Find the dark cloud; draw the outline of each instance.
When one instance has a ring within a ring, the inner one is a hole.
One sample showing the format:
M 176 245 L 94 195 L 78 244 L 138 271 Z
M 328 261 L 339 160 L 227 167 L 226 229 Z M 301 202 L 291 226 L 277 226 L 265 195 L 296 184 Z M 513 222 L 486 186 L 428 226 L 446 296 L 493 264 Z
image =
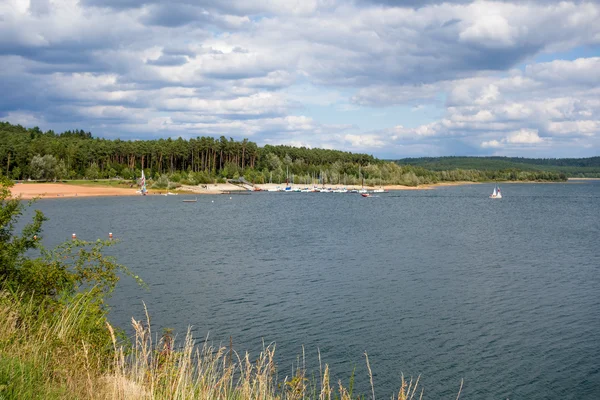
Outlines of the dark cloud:
M 203 13 L 201 8 L 186 4 L 157 4 L 149 7 L 148 14 L 142 17 L 141 20 L 144 24 L 161 26 L 166 27 L 178 27 L 186 25 L 193 22 L 202 23 L 208 22 L 208 18 Z
M 450 58 L 447 67 L 454 74 L 462 72 L 468 73 L 478 71 L 503 71 L 511 68 L 528 58 L 536 54 L 542 49 L 542 45 L 525 44 L 521 45 L 520 44 L 513 47 L 505 48 L 487 48 L 482 46 L 472 45 L 456 49 L 455 57 Z
M 463 4 L 472 2 L 472 0 L 356 0 L 356 5 L 362 5 L 366 6 L 371 5 L 378 5 L 392 7 L 419 8 L 437 4 L 450 3 Z
M 270 72 L 266 70 L 257 70 L 247 69 L 249 70 L 234 69 L 228 70 L 224 69 L 220 71 L 218 70 L 211 72 L 204 73 L 203 75 L 209 78 L 221 79 L 226 80 L 240 80 L 253 78 L 264 77 Z
M 49 0 L 30 0 L 30 3 L 29 8 L 32 14 L 37 16 L 41 16 L 49 13 L 51 8 Z
M 80 4 L 84 6 L 95 7 L 108 8 L 117 9 L 138 8 L 143 6 L 147 4 L 152 4 L 159 3 L 161 0 L 80 0 Z
M 160 66 L 178 66 L 186 64 L 188 61 L 187 57 L 178 55 L 168 55 L 162 54 L 158 59 L 152 60 L 147 60 L 147 64 L 151 65 Z
M 80 0 L 80 4 L 86 7 L 95 7 L 118 10 L 131 9 L 138 9 L 144 7 L 159 7 L 162 9 L 166 9 L 170 7 L 189 7 L 189 9 L 196 8 L 202 10 L 207 10 L 234 15 L 253 15 L 268 11 L 264 4 L 259 0 L 249 0 L 241 2 L 234 0 L 221 0 L 217 1 L 209 0 Z
M 367 6 L 370 5 L 377 5 L 391 7 L 420 8 L 433 5 L 448 4 L 468 4 L 473 2 L 473 0 L 355 0 L 355 4 Z M 556 0 L 525 0 L 520 2 L 523 4 L 553 4 L 557 2 Z M 577 3 L 594 2 L 598 2 L 598 0 L 571 0 L 571 2 Z M 514 0 L 493 0 L 499 2 L 514 3 Z
M 171 46 L 163 48 L 162 52 L 164 55 L 171 56 L 183 56 L 194 57 L 196 53 L 192 50 L 188 48 L 182 47 L 172 47 Z

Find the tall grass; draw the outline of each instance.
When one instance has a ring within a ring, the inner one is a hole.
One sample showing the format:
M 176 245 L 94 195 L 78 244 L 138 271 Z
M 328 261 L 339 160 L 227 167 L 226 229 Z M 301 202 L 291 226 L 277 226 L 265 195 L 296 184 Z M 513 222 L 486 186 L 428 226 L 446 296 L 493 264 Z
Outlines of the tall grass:
M 135 334 L 130 343 L 123 343 L 106 319 L 90 311 L 94 306 L 90 297 L 83 294 L 78 295 L 61 305 L 48 307 L 24 296 L 0 290 L 0 398 L 7 399 L 218 399 L 228 400 L 257 399 L 321 400 L 338 399 L 375 398 L 375 388 L 369 371 L 373 391 L 366 397 L 353 393 L 353 378 L 347 388 L 340 381 L 332 383 L 328 364 L 318 370 L 318 379 L 309 377 L 303 362 L 287 376 L 281 377 L 274 360 L 275 345 L 266 346 L 255 360 L 247 353 L 242 355 L 224 346 L 214 347 L 205 342 L 198 346 L 189 330 L 181 343 L 176 343 L 173 335 L 168 331 L 158 335 L 152 331 L 147 314 L 144 322 L 131 319 Z M 399 391 L 392 397 L 401 400 L 414 399 L 423 392 L 417 393 L 418 379 L 406 381 L 401 377 Z M 104 343 L 91 335 L 103 323 L 110 348 L 98 344 Z
M 67 305 L 38 303 L 32 298 L 6 291 L 0 291 L 0 398 L 13 399 L 51 399 L 92 398 L 97 386 L 96 378 L 105 366 L 103 362 L 105 351 L 97 346 L 98 342 L 91 335 L 90 324 L 97 322 L 90 318 L 92 309 L 91 298 L 83 295 L 74 296 Z

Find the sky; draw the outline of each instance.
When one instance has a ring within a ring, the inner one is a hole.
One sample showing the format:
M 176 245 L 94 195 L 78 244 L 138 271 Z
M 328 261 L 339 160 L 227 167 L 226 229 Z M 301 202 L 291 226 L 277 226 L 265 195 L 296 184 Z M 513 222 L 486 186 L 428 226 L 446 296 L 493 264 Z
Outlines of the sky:
M 95 136 L 128 140 L 206 136 L 246 138 L 257 143 L 329 148 L 371 154 L 380 158 L 462 155 L 491 155 L 529 157 L 587 157 L 600 155 L 600 1 L 522 1 L 350 0 L 0 0 L 0 120 L 46 130 L 85 129 Z

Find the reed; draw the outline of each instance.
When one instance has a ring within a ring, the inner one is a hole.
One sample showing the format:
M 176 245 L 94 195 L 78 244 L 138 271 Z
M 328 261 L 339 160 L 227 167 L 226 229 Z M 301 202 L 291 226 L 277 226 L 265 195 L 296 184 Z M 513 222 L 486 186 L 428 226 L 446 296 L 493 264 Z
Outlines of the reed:
M 353 393 L 353 376 L 347 388 L 340 382 L 332 382 L 328 364 L 321 365 L 317 377 L 308 378 L 303 357 L 291 374 L 280 379 L 274 359 L 275 345 L 266 345 L 256 359 L 252 359 L 248 353 L 239 354 L 230 347 L 209 345 L 207 340 L 198 345 L 189 330 L 181 343 L 176 343 L 176 339 L 169 330 L 158 335 L 152 331 L 147 311 L 145 321 L 131 319 L 135 334 L 130 343 L 124 343 L 106 319 L 93 312 L 92 298 L 83 294 L 74 297 L 57 308 L 38 303 L 22 294 L 18 295 L 5 290 L 0 292 L 0 399 L 136 399 L 194 399 L 239 400 L 245 399 L 278 400 L 345 400 L 364 398 Z M 402 375 L 398 393 L 391 398 L 401 400 L 414 400 L 419 380 L 406 382 Z M 110 348 L 101 347 L 96 337 L 90 335 L 89 324 L 103 324 Z M 372 386 L 372 397 L 376 389 Z
M 104 360 L 105 352 L 91 333 L 90 326 L 101 320 L 93 321 L 91 313 L 94 308 L 89 296 L 77 295 L 64 305 L 39 303 L 34 298 L 4 290 L 0 292 L 0 399 L 47 399 L 92 398 L 100 385 L 97 378 L 106 367 Z
M 154 340 L 147 314 L 145 322 L 132 320 L 136 338 L 131 348 L 119 347 L 113 334 L 114 355 L 114 367 L 110 375 L 106 377 L 108 391 L 106 397 L 117 399 L 216 399 L 231 400 L 244 399 L 329 400 L 333 399 L 348 400 L 364 397 L 353 395 L 351 385 L 348 389 L 339 380 L 336 385 L 331 383 L 330 369 L 327 364 L 319 368 L 319 377 L 311 382 L 307 375 L 304 361 L 289 375 L 278 381 L 277 368 L 274 361 L 275 345 L 265 346 L 257 358 L 252 361 L 248 353 L 241 355 L 226 346 L 212 347 L 206 340 L 200 347 L 195 342 L 189 329 L 180 348 L 175 350 L 177 345 L 170 333 L 161 336 L 159 340 Z M 399 392 L 391 398 L 401 400 L 414 400 L 419 380 L 406 382 L 402 375 Z M 112 336 L 113 327 L 107 325 Z

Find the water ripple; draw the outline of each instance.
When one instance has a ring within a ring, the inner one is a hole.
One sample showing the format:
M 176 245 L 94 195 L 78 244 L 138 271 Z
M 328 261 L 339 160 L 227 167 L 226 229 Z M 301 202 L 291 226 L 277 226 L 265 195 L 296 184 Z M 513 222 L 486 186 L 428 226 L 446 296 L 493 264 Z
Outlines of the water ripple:
M 74 230 L 82 239 L 96 239 L 111 231 L 123 242 L 109 251 L 148 283 L 151 291 L 142 290 L 124 278 L 114 295 L 112 319 L 126 327 L 132 315 L 143 319 L 145 302 L 152 316 L 155 333 L 168 325 L 182 334 L 190 323 L 198 340 L 227 345 L 231 336 L 236 350 L 258 354 L 264 343 L 276 342 L 281 372 L 288 374 L 305 346 L 308 365 L 318 369 L 318 351 L 332 369 L 333 378 L 346 381 L 356 366 L 356 387 L 364 393 L 371 392 L 363 354 L 368 350 L 378 398 L 398 391 L 400 374 L 420 376 L 426 398 L 455 398 L 461 378 L 465 380 L 462 398 L 600 398 L 600 241 L 600 183 L 543 185 L 502 185 L 506 197 L 500 201 L 488 201 L 486 184 L 391 193 L 369 202 L 357 196 L 307 196 L 255 194 L 227 202 L 200 196 L 193 211 L 171 197 L 108 199 L 85 199 L 38 202 L 39 207 L 51 218 L 45 229 L 48 245 L 67 239 Z

